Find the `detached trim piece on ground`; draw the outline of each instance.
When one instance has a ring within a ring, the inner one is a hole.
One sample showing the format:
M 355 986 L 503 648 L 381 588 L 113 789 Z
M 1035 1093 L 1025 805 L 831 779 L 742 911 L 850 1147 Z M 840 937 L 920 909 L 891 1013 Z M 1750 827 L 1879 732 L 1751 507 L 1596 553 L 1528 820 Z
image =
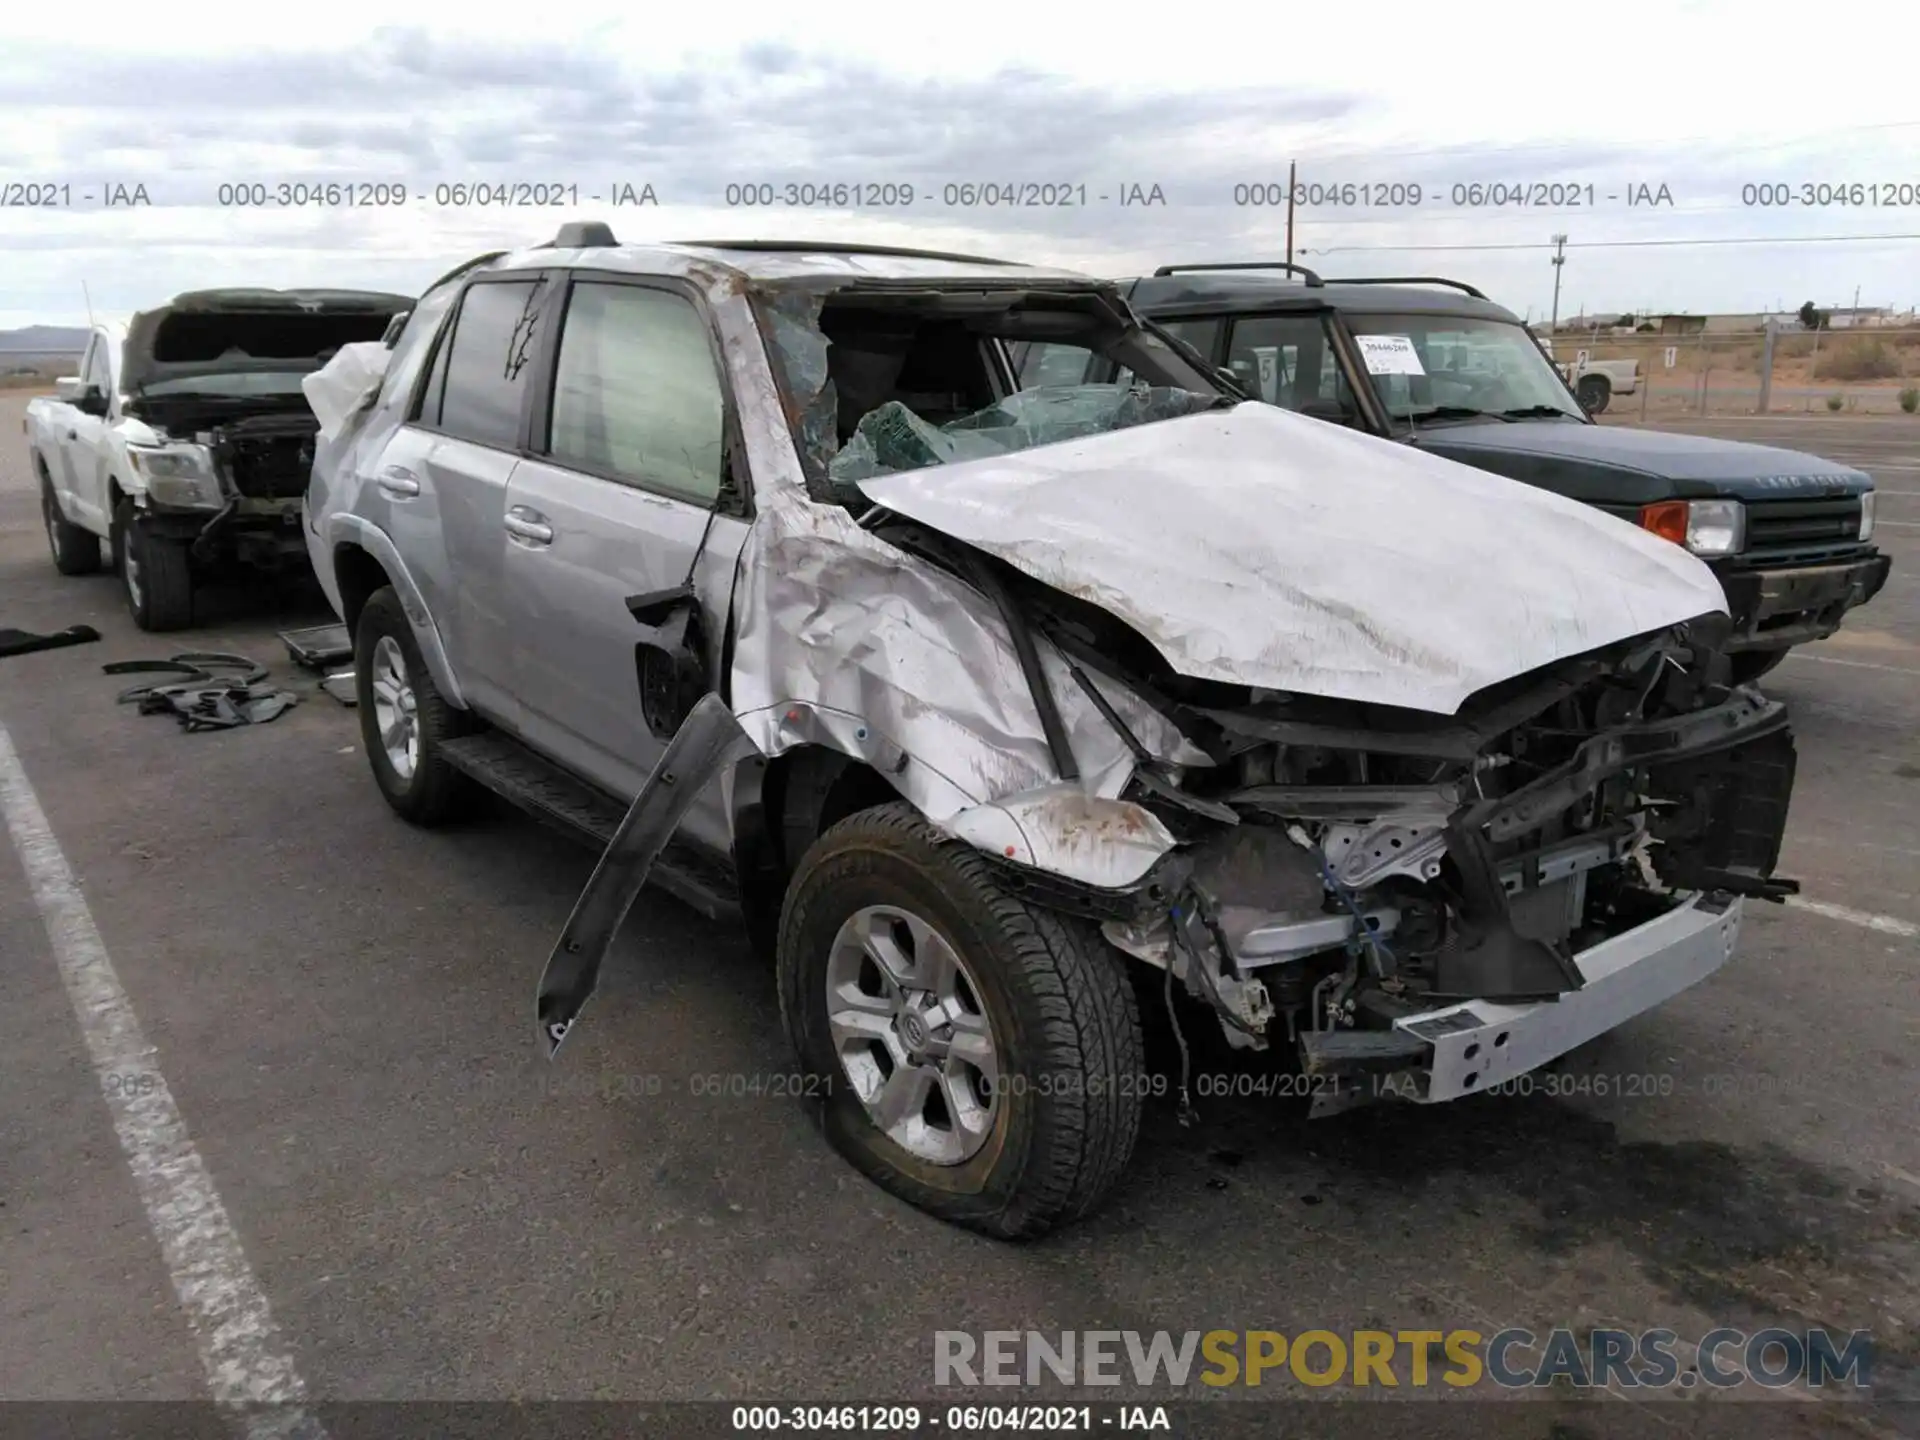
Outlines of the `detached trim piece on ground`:
M 98 641 L 101 637 L 98 631 L 89 625 L 80 624 L 49 634 L 41 634 L 8 627 L 0 627 L 0 658 Z
M 267 669 L 244 656 L 214 652 L 188 652 L 163 660 L 135 660 L 109 663 L 101 668 L 108 674 L 165 673 L 184 677 L 172 683 L 135 686 L 118 695 L 118 703 L 136 703 L 141 714 L 172 714 L 187 732 L 269 722 L 299 702 L 299 697 L 267 682 Z M 238 671 L 237 678 L 220 679 L 215 671 Z

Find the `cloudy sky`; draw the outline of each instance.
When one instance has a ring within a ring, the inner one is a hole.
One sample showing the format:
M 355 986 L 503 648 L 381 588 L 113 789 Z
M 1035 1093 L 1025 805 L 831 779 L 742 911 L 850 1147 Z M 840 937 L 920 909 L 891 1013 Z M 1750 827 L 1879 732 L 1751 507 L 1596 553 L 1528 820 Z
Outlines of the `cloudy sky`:
M 1783 304 L 1920 304 L 1920 130 L 1909 82 L 1879 61 L 1916 24 L 1906 3 L 1850 0 L 1831 23 L 1712 0 L 1360 5 L 1110 9 L 987 0 L 948 10 L 860 0 L 651 7 L 572 0 L 552 6 L 190 4 L 160 7 L 104 1 L 77 27 L 71 7 L 10 5 L 0 35 L 0 327 L 84 321 L 87 306 L 117 316 L 183 289 L 239 284 L 365 286 L 413 291 L 471 253 L 545 240 L 564 218 L 606 218 L 622 239 L 819 236 L 958 249 L 1123 275 L 1165 262 L 1283 257 L 1285 207 L 1235 203 L 1282 187 L 1294 159 L 1304 188 L 1366 184 L 1379 205 L 1304 204 L 1296 209 L 1296 258 L 1328 274 L 1443 273 L 1477 283 L 1516 310 L 1544 318 L 1552 300 L 1551 235 L 1569 236 L 1560 310 L 1749 310 Z M 871 184 L 914 187 L 909 207 L 730 206 L 728 186 Z M 223 206 L 282 185 L 398 186 L 398 206 Z M 1063 208 L 950 203 L 964 185 L 1085 187 L 1087 203 Z M 545 208 L 450 203 L 452 186 L 536 182 L 580 202 Z M 1879 203 L 1762 206 L 1746 185 L 1880 186 Z M 1578 190 L 1577 208 L 1483 203 L 1538 184 Z M 652 187 L 658 206 L 612 206 L 617 186 Z M 139 185 L 151 203 L 124 209 L 101 200 Z M 1122 206 L 1132 187 L 1165 203 Z

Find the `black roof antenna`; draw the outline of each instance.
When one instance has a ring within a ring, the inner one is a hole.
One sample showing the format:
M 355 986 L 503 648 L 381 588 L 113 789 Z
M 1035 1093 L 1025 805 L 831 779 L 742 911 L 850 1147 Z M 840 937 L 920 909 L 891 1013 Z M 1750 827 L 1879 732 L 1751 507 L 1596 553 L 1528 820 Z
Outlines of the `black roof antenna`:
M 579 221 L 563 223 L 552 242 L 542 248 L 585 249 L 617 246 L 618 242 L 609 225 L 601 221 Z

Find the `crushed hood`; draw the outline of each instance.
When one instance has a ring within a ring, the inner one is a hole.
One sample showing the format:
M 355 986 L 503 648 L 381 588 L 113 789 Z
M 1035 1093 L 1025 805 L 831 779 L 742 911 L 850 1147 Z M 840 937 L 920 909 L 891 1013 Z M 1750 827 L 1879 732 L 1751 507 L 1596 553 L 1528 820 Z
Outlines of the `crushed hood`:
M 998 456 L 862 480 L 859 488 L 876 503 L 1002 558 L 1035 579 L 1106 609 L 1138 630 L 1179 673 L 1197 678 L 1452 714 L 1476 691 L 1558 660 L 1726 608 L 1713 572 L 1684 550 L 1588 506 L 1455 462 L 1266 405 L 1246 405 Z

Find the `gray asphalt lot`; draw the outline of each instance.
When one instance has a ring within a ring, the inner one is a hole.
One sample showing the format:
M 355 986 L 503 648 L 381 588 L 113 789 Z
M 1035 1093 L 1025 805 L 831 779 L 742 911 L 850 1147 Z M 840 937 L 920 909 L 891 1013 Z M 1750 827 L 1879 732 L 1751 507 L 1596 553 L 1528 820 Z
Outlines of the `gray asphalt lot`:
M 23 450 L 19 396 L 0 396 L 0 624 L 38 631 L 94 624 L 102 643 L 0 660 L 0 716 L 310 1395 L 322 1399 L 954 1399 L 932 1387 L 935 1330 L 1671 1327 L 1683 1336 L 1768 1322 L 1873 1330 L 1881 1392 L 1920 1398 L 1920 1044 L 1920 739 L 1920 419 L 1687 421 L 1705 433 L 1764 439 L 1860 463 L 1877 475 L 1893 580 L 1869 610 L 1769 678 L 1795 714 L 1802 764 L 1783 871 L 1802 879 L 1807 907 L 1753 906 L 1736 961 L 1707 982 L 1578 1057 L 1569 1091 L 1305 1121 L 1293 1100 L 1204 1098 L 1192 1127 L 1157 1103 L 1123 1188 L 1092 1221 L 1033 1246 L 1007 1247 L 945 1226 L 878 1192 L 832 1153 L 794 1100 L 733 1078 L 789 1073 L 770 979 L 738 937 L 651 893 L 635 907 L 604 988 L 558 1064 L 541 1059 L 531 1020 L 535 979 L 595 859 L 509 812 L 429 835 L 393 818 L 367 776 L 355 718 L 288 662 L 274 632 L 330 618 L 310 595 L 216 594 L 199 630 L 144 637 L 127 620 L 112 575 L 66 580 L 52 570 Z M 208 1379 L 126 1162 L 20 855 L 0 847 L 0 1399 L 199 1398 Z M 121 705 L 104 661 L 238 649 L 308 698 L 268 726 L 195 735 Z M 1855 1423 L 1843 1404 L 1780 1402 L 1808 1432 Z M 1639 1423 L 1662 1401 L 1601 1407 Z

